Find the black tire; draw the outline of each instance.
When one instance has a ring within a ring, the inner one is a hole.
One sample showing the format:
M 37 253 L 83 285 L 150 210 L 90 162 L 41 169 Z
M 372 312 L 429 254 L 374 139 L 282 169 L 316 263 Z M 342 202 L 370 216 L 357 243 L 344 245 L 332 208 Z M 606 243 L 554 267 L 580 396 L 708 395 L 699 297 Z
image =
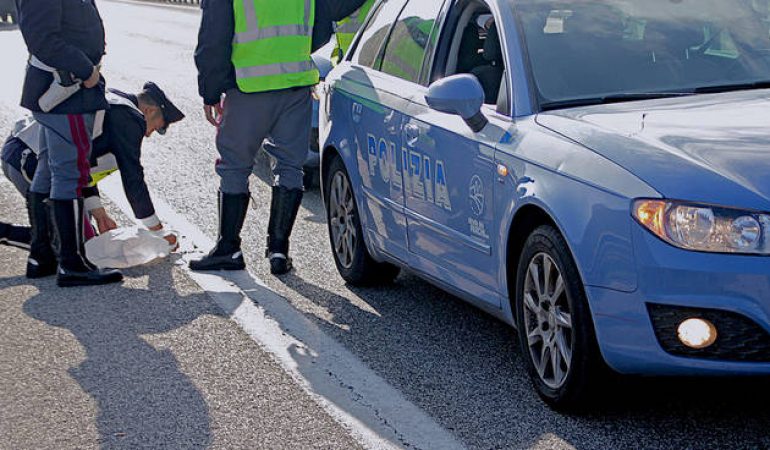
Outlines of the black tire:
M 330 164 L 324 184 L 324 194 L 328 228 L 331 248 L 338 271 L 344 280 L 349 284 L 355 286 L 370 286 L 386 284 L 392 282 L 399 274 L 400 268 L 388 263 L 379 263 L 372 258 L 365 245 L 359 212 L 349 176 L 341 159 L 336 157 Z M 348 212 L 349 222 L 357 237 L 354 242 L 352 250 L 344 256 L 350 261 L 343 261 L 338 251 L 338 247 L 335 243 L 335 232 L 333 228 L 340 222 L 334 220 L 332 206 L 335 201 L 332 197 L 333 184 L 337 177 L 342 177 L 347 184 L 351 201 L 345 202 L 352 205 Z
M 594 399 L 596 388 L 606 376 L 609 371 L 601 355 L 595 335 L 592 317 L 579 273 L 565 240 L 553 226 L 541 226 L 530 235 L 526 242 L 518 265 L 515 304 L 519 341 L 529 376 L 537 393 L 547 404 L 556 409 L 578 412 L 586 408 Z M 536 307 L 524 306 L 527 293 L 530 299 L 541 298 L 528 304 Z M 559 288 L 559 278 L 551 279 L 558 274 L 563 281 L 563 289 Z M 570 326 L 563 326 L 566 310 Z M 566 353 L 570 354 L 570 363 L 566 364 Z M 537 364 L 538 352 L 540 361 L 546 360 L 544 364 Z M 571 352 L 564 352 L 561 348 L 570 348 Z M 544 348 L 551 346 L 546 356 Z M 537 277 L 530 273 L 534 267 Z M 554 366 L 554 352 L 558 361 Z M 544 275 L 548 266 L 549 276 Z M 532 284 L 539 286 L 532 291 Z M 538 294 L 541 288 L 545 295 Z M 543 326 L 533 326 L 539 322 Z M 533 311 L 540 310 L 542 315 Z M 558 385 L 557 379 L 563 380 Z

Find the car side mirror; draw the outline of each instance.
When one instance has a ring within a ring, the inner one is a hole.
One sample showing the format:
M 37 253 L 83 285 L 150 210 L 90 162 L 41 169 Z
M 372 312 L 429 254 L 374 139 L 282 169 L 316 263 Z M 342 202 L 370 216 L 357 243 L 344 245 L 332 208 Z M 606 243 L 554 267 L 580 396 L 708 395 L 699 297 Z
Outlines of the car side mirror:
M 319 72 L 320 77 L 320 81 L 324 81 L 328 75 L 334 67 L 330 59 L 328 58 L 319 51 L 312 55 L 312 59 L 315 65 Z
M 463 118 L 472 131 L 478 133 L 489 123 L 487 119 L 481 111 L 485 98 L 485 94 L 482 86 L 475 76 L 468 74 L 461 74 L 448 77 L 435 82 L 431 85 L 425 98 L 430 108 L 440 112 L 457 115 Z

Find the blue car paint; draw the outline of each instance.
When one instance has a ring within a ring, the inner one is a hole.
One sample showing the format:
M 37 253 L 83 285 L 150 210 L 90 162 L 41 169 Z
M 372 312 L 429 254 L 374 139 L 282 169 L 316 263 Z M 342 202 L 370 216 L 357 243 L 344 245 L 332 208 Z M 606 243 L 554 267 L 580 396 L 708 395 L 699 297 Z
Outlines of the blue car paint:
M 464 119 L 470 119 L 476 115 L 483 105 L 484 92 L 482 87 L 478 80 L 473 75 L 467 74 L 462 74 L 436 81 L 430 87 L 426 100 L 430 108 L 438 111 L 458 115 Z
M 448 281 L 453 285 L 463 286 L 474 297 L 500 307 L 500 298 L 495 274 L 498 253 L 501 249 L 492 241 L 496 234 L 493 203 L 495 184 L 494 143 L 499 140 L 499 135 L 488 138 L 483 132 L 476 136 L 449 133 L 446 129 L 436 126 L 435 116 L 444 114 L 433 112 L 426 106 L 413 103 L 407 108 L 408 118 L 405 124 L 405 130 L 413 129 L 416 136 L 413 140 L 404 139 L 410 155 L 416 155 L 423 163 L 423 174 L 415 173 L 412 163 L 405 173 L 408 188 L 406 202 L 409 248 L 415 258 L 418 270 Z M 467 128 L 458 116 L 453 122 L 447 123 L 448 129 Z M 452 148 L 452 155 L 445 150 Z
M 767 92 L 757 91 L 570 109 L 537 114 L 517 26 L 508 8 L 488 1 L 500 29 L 508 71 L 513 120 L 486 106 L 482 110 L 491 122 L 482 132 L 474 135 L 459 117 L 430 110 L 424 98 L 428 88 L 366 68 L 344 64 L 329 75 L 330 95 L 321 118 L 322 152 L 339 152 L 349 172 L 362 218 L 366 246 L 375 259 L 399 264 L 515 326 L 508 275 L 519 261 L 508 261 L 506 253 L 514 220 L 533 206 L 547 213 L 567 240 L 587 294 L 602 355 L 612 368 L 623 373 L 681 375 L 770 374 L 769 363 L 734 363 L 677 357 L 664 352 L 655 338 L 646 302 L 721 309 L 741 313 L 770 331 L 770 258 L 698 253 L 673 248 L 644 230 L 631 217 L 631 204 L 636 198 L 673 198 L 770 211 L 767 149 L 770 138 L 756 123 L 768 113 Z M 377 165 L 372 169 L 367 136 L 371 134 L 434 161 L 441 158 L 447 170 L 452 213 L 434 202 L 411 195 L 409 167 L 399 157 L 393 160 L 402 188 L 378 183 Z M 469 188 L 474 174 L 482 178 L 485 205 L 483 221 L 488 240 L 458 228 L 459 219 L 475 217 Z M 705 131 L 718 135 L 727 146 L 720 149 L 729 161 L 693 151 Z M 737 136 L 754 131 L 750 149 Z M 738 123 L 725 123 L 721 108 L 727 110 Z M 505 178 L 497 174 L 498 164 L 509 169 Z M 686 125 L 685 117 L 692 114 L 696 127 Z M 740 123 L 748 124 L 745 130 L 731 134 Z M 746 108 L 754 108 L 753 117 L 746 117 Z
M 539 115 L 537 121 L 541 124 L 587 146 L 603 156 L 625 167 L 634 167 L 634 173 L 661 192 L 665 197 L 770 212 L 770 160 L 767 156 L 770 142 L 767 129 L 768 102 L 770 91 L 754 91 L 725 93 L 593 107 L 579 108 Z
M 746 316 L 770 332 L 770 258 L 756 256 L 722 255 L 691 252 L 677 249 L 656 238 L 636 223 L 634 229 L 635 251 L 640 282 L 638 291 L 630 293 L 621 293 L 612 290 L 587 287 L 595 322 L 598 340 L 605 358 L 614 369 L 624 373 L 655 375 L 741 375 L 770 373 L 770 363 L 761 363 L 714 361 L 671 356 L 662 349 L 655 338 L 651 322 L 645 306 L 647 302 L 672 305 L 711 308 L 735 312 Z
M 360 192 L 356 193 L 358 201 L 363 203 L 365 230 L 371 230 L 370 238 L 381 237 L 378 247 L 397 258 L 406 258 L 408 254 L 406 236 L 400 231 L 406 228 L 406 216 L 404 208 L 404 183 L 403 170 L 394 167 L 384 178 L 381 174 L 382 165 L 377 164 L 383 152 L 387 158 L 400 159 L 402 145 L 400 132 L 404 115 L 399 112 L 401 100 L 397 95 L 387 92 L 375 92 L 367 87 L 372 81 L 369 76 L 377 77 L 381 74 L 356 69 L 349 78 L 340 83 L 340 89 L 347 89 L 350 93 L 342 97 L 341 102 L 346 105 L 355 145 L 346 150 L 348 159 L 360 162 L 351 174 L 354 184 L 360 187 Z

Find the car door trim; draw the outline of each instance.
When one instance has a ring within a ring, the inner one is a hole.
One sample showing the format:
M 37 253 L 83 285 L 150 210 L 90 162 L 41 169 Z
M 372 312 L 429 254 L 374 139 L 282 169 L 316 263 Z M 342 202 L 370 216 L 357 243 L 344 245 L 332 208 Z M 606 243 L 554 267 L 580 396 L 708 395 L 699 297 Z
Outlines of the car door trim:
M 441 235 L 448 240 L 458 241 L 467 247 L 484 254 L 488 256 L 492 256 L 492 247 L 489 245 L 480 243 L 467 236 L 426 217 L 410 209 L 406 209 L 405 212 L 407 220 L 412 219 L 429 228 L 433 231 Z

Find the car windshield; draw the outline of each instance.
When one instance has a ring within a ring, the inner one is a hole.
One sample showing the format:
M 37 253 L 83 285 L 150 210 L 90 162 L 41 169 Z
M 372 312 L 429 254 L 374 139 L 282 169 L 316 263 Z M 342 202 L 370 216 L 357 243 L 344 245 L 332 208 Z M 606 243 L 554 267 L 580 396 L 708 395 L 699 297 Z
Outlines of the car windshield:
M 522 28 L 539 99 L 543 110 L 573 105 L 600 103 L 704 92 L 714 92 L 770 86 L 770 0 L 609 0 L 603 1 L 569 0 L 507 0 L 517 17 Z

